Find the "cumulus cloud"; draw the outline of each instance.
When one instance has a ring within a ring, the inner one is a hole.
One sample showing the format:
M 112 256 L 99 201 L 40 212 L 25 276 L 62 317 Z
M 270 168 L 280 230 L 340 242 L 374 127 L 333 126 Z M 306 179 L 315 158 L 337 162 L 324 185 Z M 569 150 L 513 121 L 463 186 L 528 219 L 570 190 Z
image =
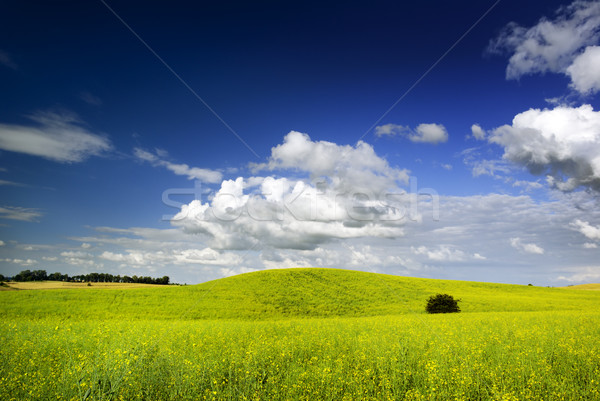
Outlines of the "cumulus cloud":
M 537 245 L 533 243 L 524 243 L 519 237 L 515 237 L 510 239 L 510 243 L 512 247 L 516 249 L 525 253 L 541 255 L 544 254 L 544 249 Z
M 471 127 L 471 131 L 473 138 L 477 139 L 478 140 L 484 140 L 486 135 L 485 131 L 481 128 L 481 126 L 477 124 L 473 124 Z
M 405 135 L 410 133 L 411 131 L 410 127 L 390 123 L 375 127 L 375 136 L 379 137 L 386 136 Z
M 436 144 L 446 142 L 448 139 L 448 134 L 446 129 L 443 125 L 439 124 L 420 124 L 415 128 L 415 133 L 411 134 L 408 138 L 413 142 L 418 142 Z
M 221 253 L 215 250 L 208 248 L 202 249 L 191 249 L 160 251 L 152 251 L 129 250 L 125 253 L 115 253 L 106 251 L 101 254 L 100 258 L 111 261 L 120 263 L 124 266 L 147 266 L 158 265 L 162 266 L 167 265 L 187 265 L 191 266 L 196 265 L 231 266 L 238 265 L 242 260 L 239 255 L 231 253 Z
M 0 241 L 0 247 L 5 246 L 5 242 L 1 240 Z
M 492 143 L 500 145 L 504 148 L 504 158 L 527 168 L 534 174 L 540 175 L 545 174 L 551 186 L 564 191 L 570 191 L 580 186 L 584 186 L 596 190 L 600 190 L 600 112 L 595 112 L 590 104 L 576 108 L 561 106 L 551 109 L 531 109 L 515 116 L 511 125 L 504 125 L 492 131 L 488 139 Z
M 65 251 L 60 253 L 63 262 L 74 266 L 83 267 L 93 267 L 102 268 L 104 265 L 95 261 L 95 256 L 89 253 L 81 251 Z
M 4 259 L 0 259 L 0 261 L 2 261 L 8 263 L 16 264 L 25 267 L 36 265 L 39 261 L 32 259 L 6 258 Z
M 408 183 L 408 170 L 392 168 L 387 161 L 376 154 L 372 146 L 360 140 L 354 147 L 349 145 L 340 145 L 325 141 L 312 141 L 308 135 L 293 130 L 285 136 L 283 143 L 272 148 L 271 155 L 267 164 L 253 165 L 256 170 L 264 169 L 268 170 L 287 169 L 308 173 L 311 178 L 328 177 L 332 180 L 331 184 L 337 189 L 369 189 L 379 191 L 397 187 L 397 181 Z
M 139 160 L 147 162 L 155 166 L 160 166 L 165 168 L 177 175 L 187 176 L 189 180 L 195 179 L 207 183 L 219 183 L 222 179 L 222 173 L 218 171 L 207 169 L 194 167 L 190 167 L 186 164 L 178 164 L 172 163 L 161 158 L 165 153 L 161 151 L 157 151 L 157 155 L 139 148 L 134 148 L 134 156 Z
M 429 248 L 425 246 L 411 247 L 411 252 L 417 255 L 424 255 L 429 259 L 435 261 L 452 261 L 457 262 L 464 261 L 468 259 L 479 260 L 485 260 L 486 258 L 478 253 L 470 255 L 459 249 L 456 249 L 451 246 L 445 245 L 433 248 Z
M 577 219 L 571 223 L 571 227 L 578 231 L 582 234 L 587 238 L 593 240 L 600 240 L 600 228 L 592 225 L 586 221 L 581 220 Z
M 9 206 L 0 206 L 0 219 L 8 219 L 22 221 L 33 222 L 37 222 L 39 217 L 43 214 L 37 209 L 33 208 L 29 208 Z
M 375 127 L 375 135 L 379 137 L 384 136 L 393 136 L 395 135 L 406 136 L 411 142 L 436 144 L 446 142 L 448 139 L 448 133 L 445 127 L 440 124 L 419 124 L 413 131 L 410 127 L 394 124 L 387 124 Z
M 529 191 L 535 189 L 539 189 L 543 187 L 543 185 L 539 182 L 535 181 L 515 180 L 512 184 L 513 187 L 519 187 L 523 188 L 527 191 Z
M 269 221 L 256 221 L 254 226 L 233 224 L 230 231 L 219 226 L 230 224 L 225 221 L 207 225 L 225 239 L 236 229 L 249 239 L 249 245 L 243 249 L 238 242 L 238 249 L 216 249 L 210 245 L 213 236 L 194 230 L 189 234 L 178 228 L 160 229 L 139 227 L 127 228 L 95 227 L 96 235 L 68 239 L 93 245 L 91 249 L 73 248 L 67 252 L 83 252 L 64 255 L 85 259 L 86 252 L 92 254 L 92 259 L 105 265 L 104 270 L 154 275 L 163 270 L 176 281 L 180 279 L 200 281 L 254 269 L 308 266 L 346 268 L 394 274 L 466 280 L 522 283 L 533 282 L 552 286 L 558 276 L 570 277 L 572 266 L 593 266 L 597 258 L 596 251 L 587 244 L 598 241 L 581 237 L 579 243 L 573 238 L 579 236 L 570 224 L 575 221 L 600 222 L 600 211 L 590 192 L 581 191 L 568 194 L 557 193 L 552 201 L 539 201 L 527 195 L 492 194 L 476 196 L 439 196 L 440 217 L 436 220 L 429 218 L 431 203 L 428 197 L 418 197 L 415 207 L 424 217 L 419 221 L 389 222 L 388 228 L 401 229 L 404 235 L 394 238 L 375 236 L 331 237 L 320 225 L 312 233 L 321 234 L 318 244 L 298 249 L 308 234 L 298 230 L 296 244 L 285 245 L 285 237 L 275 246 L 270 246 L 276 236 Z M 533 243 L 537 248 L 552 251 L 519 258 L 519 263 L 515 263 L 515 249 L 511 243 L 510 238 L 517 238 L 518 250 L 528 256 L 524 249 L 537 250 L 526 245 Z M 243 196 L 263 198 L 262 183 L 267 177 L 263 177 L 254 184 L 255 193 L 244 183 L 239 187 Z M 287 191 L 265 190 L 272 202 L 285 198 Z M 282 231 L 286 236 L 286 212 L 282 211 Z M 292 188 L 297 180 L 287 178 Z M 271 185 L 280 178 L 270 177 Z M 263 238 L 261 242 L 254 244 L 251 240 Z M 334 226 L 338 221 L 324 221 Z M 250 213 L 265 211 L 256 208 Z M 278 204 L 264 202 L 272 207 Z M 384 228 L 386 222 L 378 222 Z
M 406 202 L 410 200 L 407 194 L 398 187 L 408 181 L 407 171 L 391 167 L 386 160 L 376 155 L 372 147 L 364 142 L 358 142 L 356 146 L 340 145 L 324 141 L 312 141 L 308 135 L 292 131 L 284 139 L 283 143 L 273 148 L 268 163 L 253 166 L 255 170 L 288 171 L 300 175 L 297 179 L 273 176 L 244 178 L 223 181 L 217 193 L 206 204 L 197 199 L 184 206 L 171 222 L 175 225 L 181 227 L 187 232 L 204 235 L 214 249 L 249 249 L 268 247 L 287 249 L 313 249 L 320 244 L 336 239 L 367 237 L 395 238 L 402 235 L 402 225 L 407 221 Z M 248 192 L 248 188 L 255 188 L 254 192 Z
M 81 162 L 91 156 L 96 156 L 112 149 L 110 141 L 105 137 L 92 133 L 85 128 L 82 123 L 75 115 L 67 113 L 60 114 L 49 112 L 40 112 L 28 116 L 37 126 L 9 124 L 0 124 L 0 149 L 8 151 L 38 156 L 61 163 L 70 163 Z
M 507 53 L 511 54 L 506 71 L 506 79 L 517 79 L 524 75 L 551 72 L 565 73 L 576 57 L 588 46 L 597 44 L 600 36 L 600 3 L 596 1 L 581 1 L 577 0 L 568 6 L 560 7 L 557 11 L 554 19 L 543 18 L 534 26 L 530 28 L 523 27 L 513 22 L 506 26 L 499 36 L 490 43 L 488 50 L 494 53 Z
M 557 279 L 562 281 L 566 281 L 570 283 L 585 283 L 596 282 L 600 281 L 600 266 L 586 266 L 582 267 L 579 267 L 568 269 L 574 272 L 568 275 L 560 275 Z
M 571 78 L 571 82 L 570 86 L 574 89 L 583 94 L 591 94 L 600 90 L 600 46 L 588 46 L 584 52 L 575 58 L 573 62 L 566 70 L 567 75 Z

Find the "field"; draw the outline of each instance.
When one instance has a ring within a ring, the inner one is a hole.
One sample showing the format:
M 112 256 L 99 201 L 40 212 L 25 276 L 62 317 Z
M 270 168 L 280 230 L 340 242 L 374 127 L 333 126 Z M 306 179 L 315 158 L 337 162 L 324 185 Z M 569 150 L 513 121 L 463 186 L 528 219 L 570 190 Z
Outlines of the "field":
M 88 282 L 72 282 L 50 281 L 43 281 L 41 282 L 13 282 L 5 283 L 5 289 L 12 290 L 31 290 L 54 289 L 81 289 L 104 288 L 120 289 L 133 288 L 153 287 L 149 284 L 131 283 L 95 283 L 88 285 Z
M 367 400 L 526 400 L 600 399 L 598 381 L 600 377 L 600 292 L 593 291 L 419 279 L 328 269 L 288 269 L 245 274 L 194 286 L 71 290 L 9 291 L 0 292 L 0 399 L 85 400 L 240 400 Z M 462 314 L 428 315 L 423 312 L 426 298 L 438 292 L 447 292 L 461 299 Z

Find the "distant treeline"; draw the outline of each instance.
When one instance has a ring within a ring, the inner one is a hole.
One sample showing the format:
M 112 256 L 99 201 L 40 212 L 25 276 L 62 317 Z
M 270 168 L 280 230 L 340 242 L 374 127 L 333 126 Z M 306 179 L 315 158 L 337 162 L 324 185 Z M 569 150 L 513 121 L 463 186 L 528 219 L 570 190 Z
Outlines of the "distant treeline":
M 85 282 L 101 282 L 126 283 L 162 284 L 163 285 L 169 284 L 169 276 L 164 276 L 161 278 L 155 278 L 147 276 L 128 276 L 114 275 L 107 273 L 93 273 L 71 276 L 57 272 L 49 274 L 44 270 L 25 270 L 12 277 L 6 277 L 0 274 L 0 281 L 15 281 L 19 282 L 42 281 L 48 281 Z

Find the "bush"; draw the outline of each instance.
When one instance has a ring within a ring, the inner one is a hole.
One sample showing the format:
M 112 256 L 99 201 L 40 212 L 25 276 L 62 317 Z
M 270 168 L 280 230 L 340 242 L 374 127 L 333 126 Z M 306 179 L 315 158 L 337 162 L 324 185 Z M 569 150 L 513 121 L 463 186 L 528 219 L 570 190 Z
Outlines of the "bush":
M 428 299 L 427 304 L 425 309 L 429 313 L 456 313 L 461 311 L 458 305 L 459 299 L 454 299 L 453 296 L 446 294 L 436 294 L 438 295 L 433 295 Z

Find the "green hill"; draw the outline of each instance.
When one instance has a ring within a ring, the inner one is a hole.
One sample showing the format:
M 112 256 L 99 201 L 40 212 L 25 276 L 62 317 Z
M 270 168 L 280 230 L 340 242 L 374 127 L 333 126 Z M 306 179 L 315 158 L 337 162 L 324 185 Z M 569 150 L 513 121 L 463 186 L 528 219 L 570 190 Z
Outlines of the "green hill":
M 460 305 L 463 312 L 570 310 L 595 310 L 600 300 L 600 292 L 588 291 L 572 291 L 559 288 L 546 288 L 527 286 L 413 278 L 336 269 L 298 268 L 254 272 L 212 281 L 192 286 L 177 286 L 129 289 L 79 289 L 0 292 L 0 317 L 30 317 L 39 318 L 59 316 L 66 319 L 113 318 L 198 319 L 279 319 L 293 317 L 350 317 L 424 313 L 425 300 L 432 294 L 447 293 L 461 299 Z

